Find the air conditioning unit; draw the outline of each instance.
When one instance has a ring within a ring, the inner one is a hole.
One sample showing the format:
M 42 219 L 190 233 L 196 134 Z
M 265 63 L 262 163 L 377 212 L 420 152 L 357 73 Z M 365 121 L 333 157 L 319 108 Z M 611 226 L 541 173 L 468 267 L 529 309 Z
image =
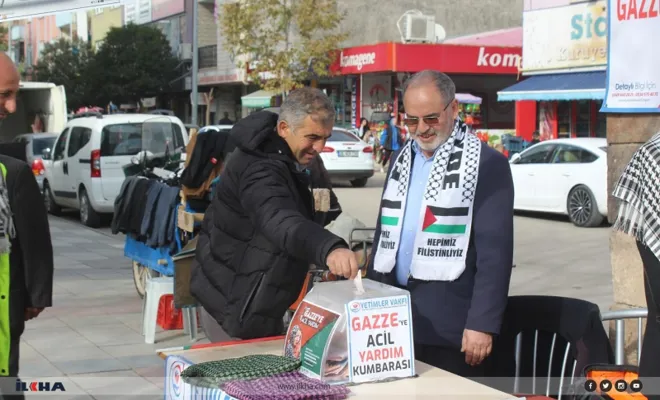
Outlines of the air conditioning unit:
M 404 38 L 406 42 L 428 42 L 435 43 L 435 16 L 421 15 L 409 14 L 405 16 L 404 25 Z
M 179 59 L 182 60 L 188 60 L 192 59 L 192 44 L 188 43 L 181 43 L 179 47 Z

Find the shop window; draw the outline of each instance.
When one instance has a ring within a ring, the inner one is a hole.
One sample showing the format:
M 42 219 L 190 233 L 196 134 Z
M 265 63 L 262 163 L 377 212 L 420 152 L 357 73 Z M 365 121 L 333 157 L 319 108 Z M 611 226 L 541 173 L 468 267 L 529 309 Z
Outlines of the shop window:
M 606 114 L 599 111 L 602 106 L 602 101 L 596 101 L 596 108 L 597 112 L 596 119 L 596 125 L 594 131 L 596 137 L 602 138 L 606 138 Z
M 577 137 L 590 137 L 590 130 L 591 106 L 590 101 L 586 100 L 577 101 L 577 107 L 576 124 L 575 133 Z
M 345 115 L 343 111 L 345 106 L 343 97 L 344 93 L 343 93 L 341 84 L 320 84 L 319 87 L 329 97 L 333 104 L 335 109 L 336 115 L 336 119 L 335 123 L 339 124 L 343 124 Z
M 566 138 L 571 136 L 571 128 L 572 106 L 571 102 L 567 101 L 561 101 L 557 103 L 557 136 L 560 138 Z
M 552 139 L 554 134 L 553 131 L 553 125 L 555 118 L 554 111 L 554 107 L 552 102 L 539 102 L 537 109 L 537 120 L 539 124 L 539 128 L 540 136 L 541 140 L 545 140 Z

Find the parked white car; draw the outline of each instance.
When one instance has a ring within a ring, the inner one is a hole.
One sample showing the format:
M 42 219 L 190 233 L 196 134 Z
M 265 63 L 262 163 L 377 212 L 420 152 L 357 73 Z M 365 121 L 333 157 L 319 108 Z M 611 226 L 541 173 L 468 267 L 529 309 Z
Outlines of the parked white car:
M 90 227 L 98 227 L 100 223 L 100 214 L 112 214 L 114 210 L 114 202 L 126 177 L 124 167 L 132 163 L 132 158 L 143 150 L 143 143 L 148 140 L 151 149 L 162 147 L 162 151 L 168 150 L 173 152 L 178 149 L 185 151 L 185 147 L 188 142 L 188 134 L 183 124 L 177 117 L 147 114 L 119 114 L 109 115 L 95 114 L 91 116 L 75 117 L 68 122 L 65 128 L 59 135 L 51 151 L 44 154 L 45 174 L 43 185 L 44 202 L 49 212 L 56 215 L 63 208 L 71 208 L 80 210 L 80 219 L 83 224 Z M 148 132 L 148 137 L 143 137 L 143 131 Z
M 572 223 L 581 227 L 599 226 L 607 215 L 607 143 L 605 138 L 574 138 L 550 140 L 533 145 L 521 153 L 513 155 L 510 162 L 515 188 L 515 198 L 514 209 L 519 210 L 552 213 L 568 215 Z
M 338 179 L 345 179 L 350 181 L 353 187 L 364 187 L 367 183 L 368 179 L 374 175 L 373 147 L 360 139 L 356 135 L 345 129 L 339 128 L 334 128 L 330 138 L 328 139 L 321 155 L 324 164 L 331 178 Z

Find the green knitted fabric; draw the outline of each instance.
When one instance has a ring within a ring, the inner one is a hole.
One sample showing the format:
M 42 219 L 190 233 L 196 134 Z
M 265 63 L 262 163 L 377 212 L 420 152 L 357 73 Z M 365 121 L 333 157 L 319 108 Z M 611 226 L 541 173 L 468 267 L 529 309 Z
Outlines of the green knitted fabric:
M 182 372 L 181 376 L 185 382 L 193 386 L 213 388 L 217 388 L 222 384 L 228 381 L 237 380 L 246 380 L 260 378 L 293 371 L 299 369 L 301 364 L 300 360 L 288 357 L 262 354 L 229 359 L 207 362 L 191 365 Z

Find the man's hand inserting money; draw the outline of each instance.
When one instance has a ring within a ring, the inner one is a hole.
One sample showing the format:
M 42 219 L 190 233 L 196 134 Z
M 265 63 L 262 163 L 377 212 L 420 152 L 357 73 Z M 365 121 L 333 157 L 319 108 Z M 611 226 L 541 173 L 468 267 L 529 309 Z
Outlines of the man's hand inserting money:
M 326 264 L 332 273 L 337 276 L 342 276 L 348 279 L 354 279 L 358 272 L 358 264 L 356 256 L 354 252 L 348 249 L 342 248 L 333 250 L 327 257 Z

